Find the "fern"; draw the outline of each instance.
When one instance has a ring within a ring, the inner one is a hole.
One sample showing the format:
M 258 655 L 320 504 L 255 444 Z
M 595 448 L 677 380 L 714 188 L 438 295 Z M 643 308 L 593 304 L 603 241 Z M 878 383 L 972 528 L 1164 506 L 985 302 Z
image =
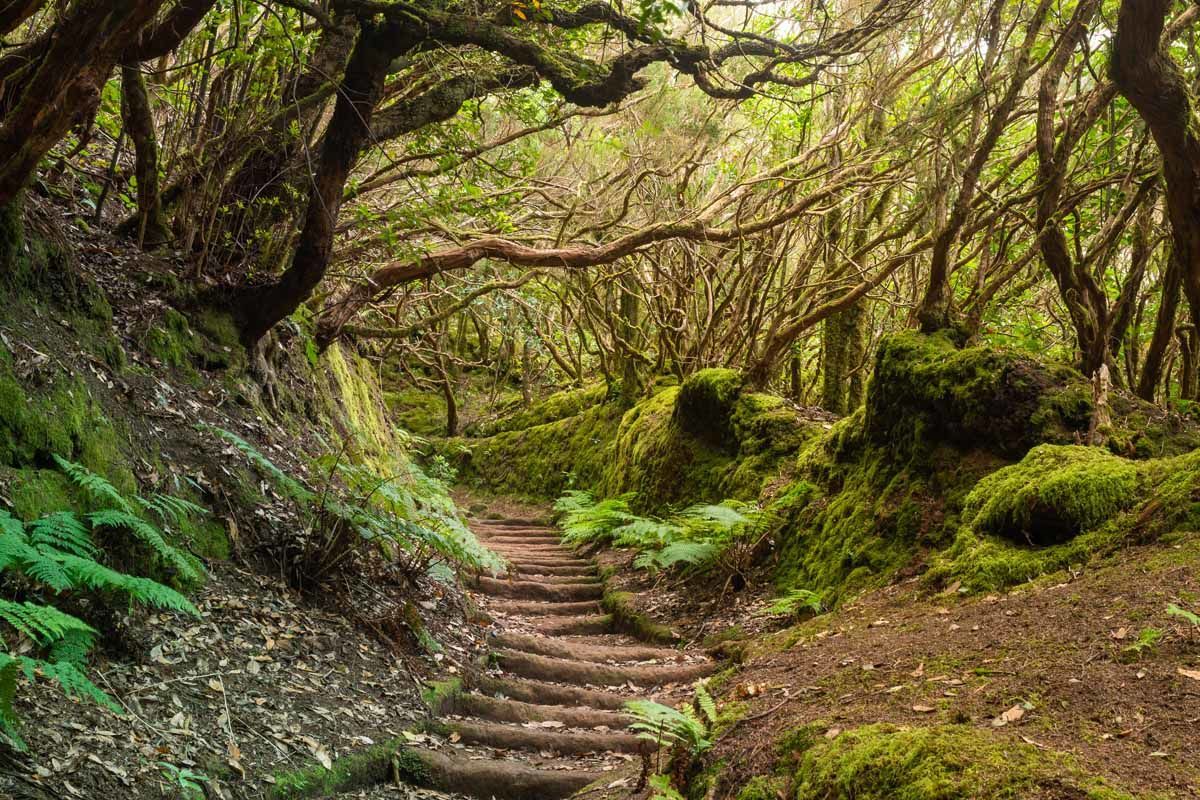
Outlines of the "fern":
M 196 582 L 202 577 L 193 562 L 179 549 L 169 544 L 157 528 L 136 515 L 120 510 L 112 509 L 90 513 L 87 517 L 93 526 L 103 528 L 124 529 L 151 549 L 162 563 L 172 568 L 187 582 Z
M 94 638 L 96 631 L 77 618 L 61 611 L 53 606 L 41 605 L 27 601 L 19 603 L 14 601 L 0 599 L 0 618 L 39 646 L 46 647 L 68 636 L 85 636 Z
M 705 682 L 701 680 L 696 682 L 694 686 L 696 702 L 704 716 L 709 726 L 715 725 L 717 721 L 717 707 L 714 699 L 708 691 Z
M 156 493 L 147 498 L 139 497 L 133 498 L 145 513 L 153 512 L 166 524 L 178 525 L 191 518 L 207 515 L 209 511 L 203 507 L 179 497 L 160 493 Z
M 120 572 L 100 562 L 104 552 L 96 543 L 95 532 L 105 529 L 124 530 L 149 547 L 158 559 L 187 580 L 197 580 L 201 573 L 187 555 L 167 542 L 160 530 L 137 514 L 138 509 L 175 522 L 204 510 L 197 505 L 164 495 L 127 500 L 111 483 L 85 468 L 56 456 L 59 466 L 99 510 L 82 516 L 71 511 L 55 512 L 28 523 L 0 511 L 0 573 L 19 574 L 34 584 L 34 593 L 90 592 L 104 599 L 118 594 L 127 602 L 199 615 L 195 607 L 179 592 L 154 580 Z M 25 600 L 0 599 L 0 619 L 39 651 L 36 655 L 0 652 L 0 737 L 19 749 L 25 748 L 17 729 L 19 721 L 13 706 L 20 674 L 31 681 L 39 677 L 56 684 L 70 698 L 92 701 L 118 712 L 120 708 L 86 676 L 86 662 L 98 634 L 88 623 L 51 605 Z
M 81 465 L 66 460 L 55 454 L 54 459 L 62 471 L 94 501 L 103 506 L 111 508 L 116 508 L 130 513 L 134 511 L 132 505 L 108 480 L 92 472 Z
M 575 544 L 610 541 L 615 530 L 638 519 L 629 509 L 629 502 L 634 495 L 628 494 L 580 507 L 566 512 L 561 524 L 564 542 Z
M 56 512 L 34 521 L 29 527 L 29 543 L 39 551 L 56 550 L 70 553 L 83 558 L 96 558 L 97 549 L 91 538 L 88 527 L 82 519 L 73 512 Z
M 594 506 L 596 502 L 592 494 L 586 491 L 578 490 L 568 490 L 555 501 L 553 508 L 559 515 L 581 510 Z
M 690 707 L 682 710 L 647 700 L 637 699 L 624 703 L 624 709 L 635 719 L 627 726 L 641 738 L 654 742 L 660 746 L 664 745 L 681 746 L 694 756 L 699 755 L 712 747 L 705 725 L 698 719 Z
M 153 580 L 118 572 L 95 561 L 64 555 L 60 558 L 64 569 L 77 586 L 96 591 L 121 593 L 127 596 L 131 602 L 184 612 L 196 616 L 200 615 L 197 609 L 179 592 Z
M 773 604 L 766 609 L 765 613 L 771 615 L 794 615 L 805 608 L 815 616 L 823 613 L 825 609 L 821 594 L 808 589 L 798 588 L 790 591 L 776 600 Z
M 246 457 L 254 466 L 267 475 L 280 490 L 291 500 L 302 503 L 311 503 L 317 499 L 317 495 L 306 485 L 284 472 L 250 443 L 230 431 L 212 425 L 200 424 L 198 429 L 212 433 L 230 443 Z

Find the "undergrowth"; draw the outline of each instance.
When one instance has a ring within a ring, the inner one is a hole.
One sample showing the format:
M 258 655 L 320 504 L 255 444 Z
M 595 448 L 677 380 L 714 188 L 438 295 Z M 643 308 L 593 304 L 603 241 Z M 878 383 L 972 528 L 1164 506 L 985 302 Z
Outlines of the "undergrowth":
M 280 539 L 278 555 L 293 586 L 312 591 L 328 583 L 371 548 L 411 583 L 425 575 L 444 578 L 450 567 L 458 566 L 495 573 L 504 569 L 503 559 L 481 544 L 461 520 L 443 482 L 428 475 L 410 459 L 395 459 L 395 474 L 380 475 L 370 466 L 345 459 L 346 444 L 334 453 L 316 459 L 313 465 L 321 472 L 320 484 L 313 486 L 281 469 L 251 444 L 229 431 L 207 425 L 204 429 L 233 445 L 265 476 L 296 511 L 302 523 Z
M 635 514 L 630 509 L 631 494 L 597 501 L 589 492 L 570 489 L 555 503 L 555 510 L 560 514 L 564 541 L 573 544 L 607 544 L 636 551 L 634 567 L 652 572 L 672 570 L 698 572 L 717 570 L 729 573 L 742 573 L 748 566 L 750 553 L 770 528 L 770 516 L 753 505 L 729 500 L 717 505 L 699 504 L 662 518 Z
M 203 572 L 193 557 L 169 543 L 157 523 L 177 524 L 204 511 L 190 502 L 166 495 L 127 498 L 104 478 L 77 464 L 55 457 L 58 464 L 94 510 L 84 513 L 63 509 L 26 522 L 0 509 L 0 578 L 6 597 L 0 600 L 0 618 L 8 627 L 0 654 L 0 738 L 20 750 L 26 747 L 18 732 L 19 720 L 14 704 L 19 678 L 50 680 L 72 699 L 90 700 L 119 713 L 121 708 L 87 676 L 87 659 L 101 633 L 78 615 L 104 608 L 141 605 L 199 616 L 197 610 L 183 594 L 162 582 L 118 570 L 111 565 L 111 553 L 145 550 L 154 572 L 183 586 L 199 582 Z

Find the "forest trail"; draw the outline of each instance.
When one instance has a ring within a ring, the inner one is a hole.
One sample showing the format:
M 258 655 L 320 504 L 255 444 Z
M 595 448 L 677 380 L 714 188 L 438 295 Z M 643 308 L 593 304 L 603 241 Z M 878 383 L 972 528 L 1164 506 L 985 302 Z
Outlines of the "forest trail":
M 470 752 L 466 757 L 425 754 L 433 785 L 442 790 L 483 798 L 543 800 L 566 797 L 603 778 L 633 788 L 629 769 L 658 748 L 626 730 L 631 717 L 621 712 L 625 701 L 639 697 L 671 702 L 667 697 L 714 671 L 714 661 L 679 649 L 646 643 L 617 630 L 612 617 L 603 612 L 604 582 L 595 563 L 561 544 L 557 530 L 519 519 L 471 523 L 479 539 L 508 560 L 511 571 L 503 578 L 475 577 L 467 589 L 482 611 L 497 623 L 489 641 L 488 671 L 464 678 L 463 690 L 442 700 L 433 729 Z

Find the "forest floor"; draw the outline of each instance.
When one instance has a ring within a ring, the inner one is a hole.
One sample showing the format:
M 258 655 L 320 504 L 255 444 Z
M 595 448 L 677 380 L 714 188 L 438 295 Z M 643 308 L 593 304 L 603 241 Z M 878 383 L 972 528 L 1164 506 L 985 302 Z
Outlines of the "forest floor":
M 930 597 L 914 580 L 863 596 L 841 609 L 748 644 L 747 661 L 730 688 L 727 702 L 745 702 L 744 714 L 755 724 L 735 727 L 719 740 L 714 757 L 734 766 L 724 780 L 727 789 L 770 771 L 780 754 L 773 745 L 787 731 L 814 724 L 828 737 L 858 726 L 881 722 L 916 727 L 953 723 L 973 726 L 989 735 L 1071 755 L 1088 772 L 1137 795 L 1200 798 L 1200 629 L 1165 613 L 1169 603 L 1200 599 L 1200 534 L 1186 534 L 1171 542 L 1125 550 L 1101 564 L 1080 571 L 1054 574 L 1003 594 L 963 598 L 952 592 Z
M 214 568 L 195 601 L 203 616 L 198 620 L 163 614 L 147 615 L 131 623 L 130 632 L 144 647 L 142 661 L 105 657 L 94 666 L 99 684 L 126 709 L 121 716 L 91 704 L 71 704 L 54 688 L 39 683 L 22 692 L 18 704 L 30 753 L 19 765 L 8 765 L 0 779 L 0 796 L 40 798 L 123 799 L 178 796 L 163 762 L 208 776 L 208 797 L 249 798 L 265 796 L 280 774 L 337 758 L 418 729 L 426 712 L 420 696 L 421 679 L 435 670 L 460 669 L 473 655 L 469 648 L 479 639 L 461 620 L 451 594 L 427 601 L 447 622 L 435 634 L 443 644 L 443 654 L 410 656 L 383 645 L 337 612 L 316 608 L 277 581 L 227 564 Z M 435 795 L 411 788 L 383 786 L 357 796 L 375 798 L 417 798 Z

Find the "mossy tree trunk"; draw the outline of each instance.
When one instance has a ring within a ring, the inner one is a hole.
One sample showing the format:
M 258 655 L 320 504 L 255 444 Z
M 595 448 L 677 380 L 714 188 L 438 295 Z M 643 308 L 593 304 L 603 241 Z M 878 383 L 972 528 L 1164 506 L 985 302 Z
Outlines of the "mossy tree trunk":
M 619 316 L 617 329 L 620 340 L 617 348 L 621 364 L 620 400 L 623 406 L 632 407 L 641 395 L 642 389 L 638 358 L 640 354 L 637 350 L 641 333 L 640 328 L 641 304 L 635 281 L 631 275 L 627 274 L 621 279 L 619 291 L 618 310 Z
M 1178 271 L 1179 284 L 1189 304 L 1193 327 L 1200 327 L 1200 169 L 1200 122 L 1196 118 L 1194 101 L 1187 76 L 1173 59 L 1163 39 L 1166 16 L 1176 6 L 1172 0 L 1123 0 L 1119 10 L 1110 66 L 1113 79 L 1120 91 L 1146 122 L 1162 156 L 1166 191 L 1167 214 L 1170 221 L 1175 263 L 1171 266 Z
M 121 68 L 122 88 L 122 115 L 125 129 L 134 143 L 138 206 L 136 236 L 139 246 L 153 248 L 169 242 L 172 237 L 164 215 L 159 185 L 159 151 L 152 109 L 144 78 L 138 65 L 126 65 Z
M 332 254 L 334 235 L 347 179 L 362 150 L 369 143 L 371 122 L 380 99 L 399 35 L 386 25 L 365 25 L 347 67 L 330 123 L 323 139 L 320 158 L 313 176 L 305 217 L 290 265 L 279 278 L 268 284 L 243 288 L 235 300 L 243 344 L 251 349 L 276 324 L 292 313 L 307 300 L 324 277 Z M 410 47 L 400 42 L 400 52 L 407 51 Z
M 1190 325 L 1182 325 L 1176 332 L 1180 353 L 1179 398 L 1187 400 L 1195 400 L 1197 396 L 1198 385 L 1197 374 L 1197 357 L 1200 352 L 1200 338 L 1195 327 Z

